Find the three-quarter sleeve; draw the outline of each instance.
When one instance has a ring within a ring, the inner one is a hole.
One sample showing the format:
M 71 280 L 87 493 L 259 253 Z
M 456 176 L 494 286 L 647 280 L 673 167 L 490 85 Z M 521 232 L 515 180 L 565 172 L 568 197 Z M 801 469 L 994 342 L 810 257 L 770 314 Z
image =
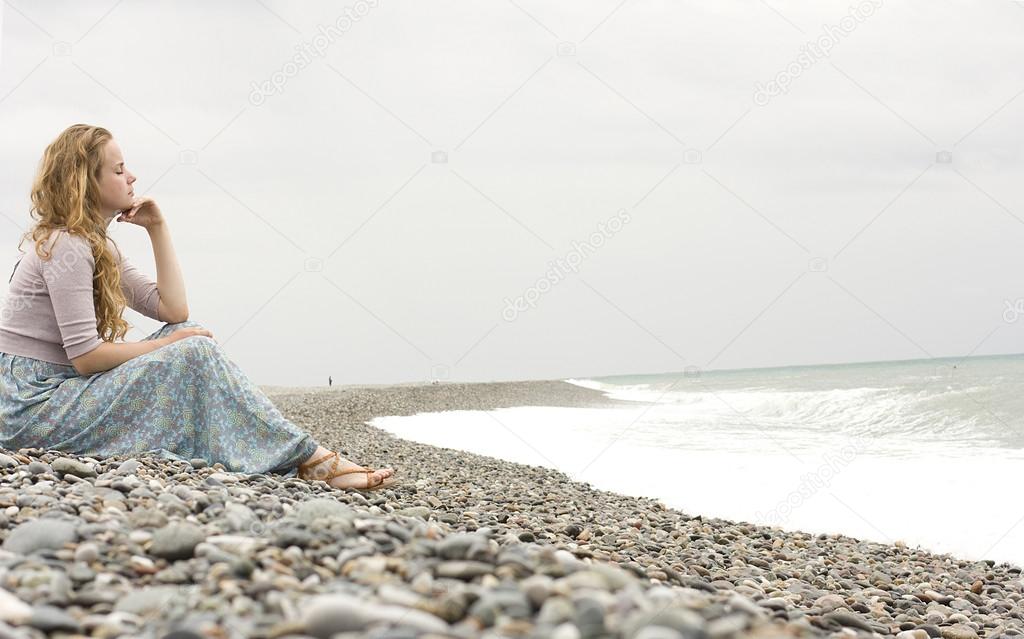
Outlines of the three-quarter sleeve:
M 124 255 L 115 249 L 114 255 L 120 255 L 120 267 L 121 287 L 129 307 L 138 312 L 157 321 L 161 321 L 158 315 L 158 311 L 160 298 L 157 284 L 144 273 L 136 268 L 134 264 Z
M 40 266 L 53 308 L 54 315 L 67 357 L 71 360 L 92 351 L 103 343 L 98 333 L 93 294 L 93 279 L 95 262 L 89 242 L 81 237 L 60 231 L 50 249 L 51 259 L 40 259 Z

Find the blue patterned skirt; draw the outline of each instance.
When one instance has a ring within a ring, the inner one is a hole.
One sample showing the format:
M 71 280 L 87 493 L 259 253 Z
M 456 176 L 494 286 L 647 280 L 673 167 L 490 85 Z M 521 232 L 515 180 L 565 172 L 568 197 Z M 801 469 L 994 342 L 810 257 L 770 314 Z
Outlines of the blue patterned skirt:
M 312 436 L 284 418 L 268 397 L 246 377 L 214 339 L 204 336 L 191 336 L 127 361 L 105 372 L 80 376 L 73 367 L 0 352 L 0 447 L 5 449 L 38 448 L 100 458 L 151 452 L 168 459 L 203 458 L 211 464 L 221 462 L 227 470 L 251 473 L 275 473 L 295 477 L 297 466 L 313 454 L 318 445 Z M 144 340 L 159 339 L 182 327 L 203 327 L 192 320 L 167 324 Z

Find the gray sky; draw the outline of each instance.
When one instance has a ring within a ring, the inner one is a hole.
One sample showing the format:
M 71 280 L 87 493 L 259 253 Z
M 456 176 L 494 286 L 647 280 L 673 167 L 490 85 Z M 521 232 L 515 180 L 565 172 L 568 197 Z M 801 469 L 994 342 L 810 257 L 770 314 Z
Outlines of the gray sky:
M 1024 98 L 1024 2 L 923 2 L 659 2 L 650 0 L 441 2 L 68 2 L 0 3 L 0 260 L 13 267 L 18 236 L 27 227 L 29 183 L 45 145 L 72 122 L 95 123 L 113 131 L 142 192 L 155 197 L 170 222 L 193 312 L 257 384 L 342 383 L 540 378 L 1020 352 L 1024 290 L 1024 194 L 1021 187 Z M 146 231 L 125 225 L 111 231 L 135 262 L 156 277 Z M 129 310 L 136 340 L 160 325 Z M 788 83 L 786 91 L 767 95 L 772 81 Z

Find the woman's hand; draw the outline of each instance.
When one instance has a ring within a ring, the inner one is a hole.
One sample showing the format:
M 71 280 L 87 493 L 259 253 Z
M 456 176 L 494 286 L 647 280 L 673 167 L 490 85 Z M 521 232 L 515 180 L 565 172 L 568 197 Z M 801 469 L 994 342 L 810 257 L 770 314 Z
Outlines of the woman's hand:
M 194 335 L 201 335 L 213 338 L 212 332 L 204 328 L 188 327 L 183 327 L 174 331 L 162 338 L 164 345 L 167 345 Z
M 117 222 L 128 222 L 141 226 L 147 230 L 159 225 L 163 224 L 164 220 L 161 210 L 153 198 L 148 197 L 133 198 L 133 204 L 131 208 L 120 212 L 117 218 Z

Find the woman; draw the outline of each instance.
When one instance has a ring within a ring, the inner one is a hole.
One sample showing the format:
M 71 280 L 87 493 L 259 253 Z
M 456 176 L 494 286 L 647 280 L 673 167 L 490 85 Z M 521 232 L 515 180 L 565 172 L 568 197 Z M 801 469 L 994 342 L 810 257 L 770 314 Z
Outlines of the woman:
M 77 123 L 64 131 L 46 149 L 31 191 L 33 225 L 22 241 L 31 237 L 36 247 L 16 264 L 0 323 L 0 448 L 39 448 L 97 457 L 153 451 L 169 459 L 202 458 L 231 470 L 251 473 L 270 472 L 326 481 L 334 487 L 373 490 L 394 484 L 393 469 L 365 469 L 318 445 L 312 436 L 284 418 L 272 403 L 227 356 L 208 329 L 189 319 L 185 290 L 166 221 L 153 198 L 135 198 L 133 184 L 137 178 L 126 168 L 121 150 L 107 129 Z M 145 228 L 152 243 L 157 271 L 157 283 L 136 269 L 106 233 L 113 219 Z M 165 325 L 139 342 L 120 342 L 130 327 L 121 316 L 126 305 Z

